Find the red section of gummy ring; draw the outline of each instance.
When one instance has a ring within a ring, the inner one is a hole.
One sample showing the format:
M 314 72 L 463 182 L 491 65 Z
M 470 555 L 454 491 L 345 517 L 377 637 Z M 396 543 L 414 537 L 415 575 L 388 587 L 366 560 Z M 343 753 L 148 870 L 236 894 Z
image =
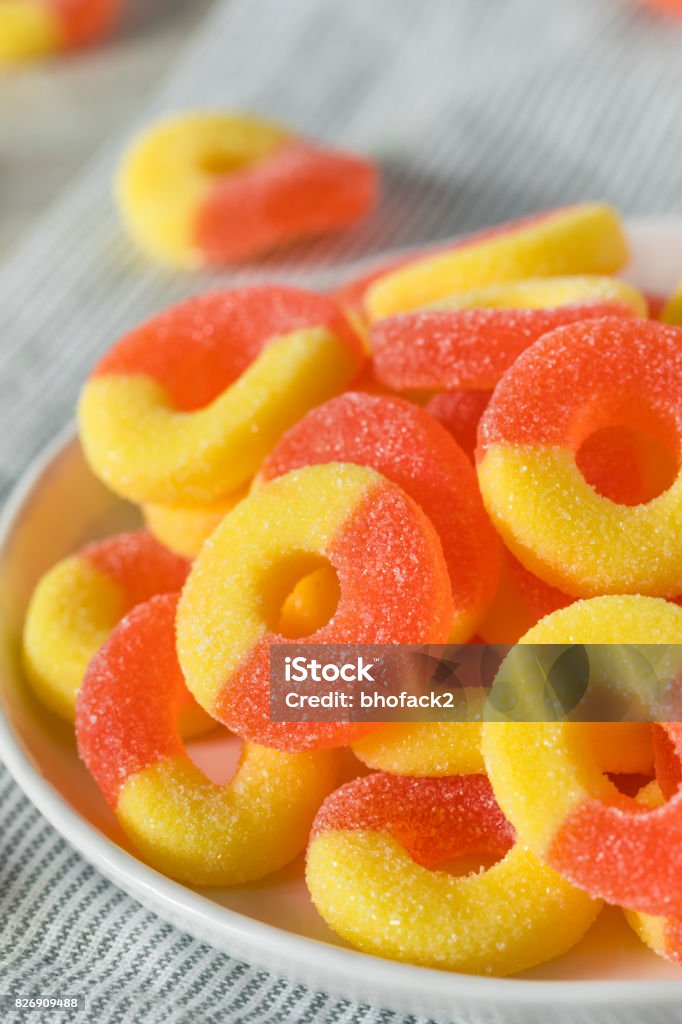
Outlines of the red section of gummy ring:
M 128 779 L 165 758 L 183 755 L 184 749 L 178 726 L 178 712 L 188 697 L 175 649 L 175 616 L 178 594 L 169 594 L 153 598 L 132 610 L 120 623 L 90 663 L 78 698 L 76 718 L 76 730 L 80 755 L 110 804 L 115 806 L 122 788 Z
M 105 34 L 116 23 L 120 10 L 120 0 L 48 0 L 61 22 L 68 45 L 74 47 L 85 44 Z
M 451 391 L 444 391 L 433 396 L 425 406 L 426 411 L 445 427 L 469 458 L 473 461 L 477 442 L 478 425 L 493 393 L 490 389 L 480 390 L 470 390 L 458 389 Z
M 121 587 L 125 593 L 127 602 L 131 607 L 144 601 L 159 591 L 160 587 L 167 592 L 177 591 L 182 587 L 189 571 L 190 562 L 170 552 L 144 530 L 132 533 L 117 535 L 89 545 L 78 554 Z
M 383 384 L 396 390 L 469 388 L 482 389 L 493 388 L 519 355 L 545 334 L 561 326 L 588 319 L 616 315 L 632 318 L 632 310 L 617 302 L 592 302 L 546 309 L 481 309 L 431 310 L 393 316 L 372 324 L 370 332 L 374 373 Z
M 546 335 L 521 355 L 497 387 L 479 427 L 479 449 L 481 453 L 494 444 L 557 445 L 577 449 L 584 438 L 600 427 L 614 425 L 641 426 L 665 435 L 665 442 L 677 450 L 682 429 L 682 330 L 641 319 L 609 318 L 562 327 Z M 651 424 L 652 410 L 661 418 Z
M 378 193 L 378 172 L 371 162 L 356 156 L 316 146 L 304 141 L 296 141 L 283 146 L 266 159 L 231 173 L 218 181 L 198 212 L 195 235 L 197 245 L 212 264 L 240 260 L 306 236 L 318 234 L 346 227 L 364 217 L 375 204 Z
M 682 837 L 682 792 L 677 791 L 666 804 L 651 811 L 632 799 L 621 797 L 611 805 L 590 797 L 572 813 L 557 830 L 547 855 L 547 862 L 572 882 L 609 901 L 649 913 L 669 916 L 682 914 L 682 891 L 680 884 Z M 679 760 L 682 747 L 682 724 L 665 725 Z
M 147 375 L 161 385 L 176 410 L 189 412 L 207 405 L 239 377 L 270 341 L 295 330 L 318 327 L 327 328 L 362 358 L 362 345 L 338 307 L 326 297 L 310 292 L 279 286 L 256 286 L 201 295 L 161 313 L 120 340 L 98 364 L 93 375 Z
M 514 831 L 495 801 L 490 784 L 485 776 L 479 775 L 436 778 L 412 778 L 380 773 L 375 773 L 347 783 L 327 798 L 316 817 L 311 834 L 311 841 L 324 832 L 348 830 L 373 831 L 387 833 L 403 846 L 415 861 L 428 868 L 434 868 L 446 861 L 466 854 L 488 852 L 502 856 L 513 846 L 515 839 Z

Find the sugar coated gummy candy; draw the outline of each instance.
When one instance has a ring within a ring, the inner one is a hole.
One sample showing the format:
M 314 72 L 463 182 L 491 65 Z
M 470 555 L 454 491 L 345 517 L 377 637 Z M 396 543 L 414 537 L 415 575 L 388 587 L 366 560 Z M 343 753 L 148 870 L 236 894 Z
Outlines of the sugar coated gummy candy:
M 115 630 L 91 662 L 79 695 L 76 723 L 79 752 L 128 836 L 152 866 L 188 884 L 207 886 L 231 885 L 261 878 L 289 862 L 304 847 L 316 810 L 334 785 L 339 767 L 335 752 L 289 754 L 246 743 L 235 776 L 228 785 L 213 785 L 191 761 L 182 744 L 177 719 L 185 688 L 175 649 L 174 629 L 177 595 L 164 595 L 134 608 Z
M 246 484 L 280 435 L 309 409 L 347 386 L 364 359 L 359 340 L 337 307 L 321 295 L 286 287 L 259 286 L 201 295 L 163 313 L 120 340 L 98 364 L 82 391 L 79 408 L 81 438 L 87 459 L 96 474 L 117 493 L 133 501 L 174 506 L 204 505 L 226 497 Z M 154 456 L 150 458 L 150 437 Z
M 115 24 L 121 7 L 120 0 L 4 0 L 0 5 L 0 64 L 13 64 L 81 46 L 91 42 L 106 34 Z
M 544 309 L 495 309 L 479 308 L 448 310 L 433 310 L 390 317 L 375 323 L 371 330 L 372 368 L 378 381 L 396 391 L 431 389 L 444 390 L 456 388 L 492 389 L 522 352 L 548 332 L 563 325 L 611 315 L 633 316 L 632 307 L 614 301 L 605 301 Z
M 263 480 L 269 480 L 302 466 L 330 462 L 344 462 L 370 466 L 398 485 L 417 502 L 436 528 L 449 571 L 455 611 L 449 640 L 454 643 L 467 640 L 475 630 L 494 594 L 499 574 L 499 543 L 483 509 L 475 475 L 467 458 L 447 432 L 425 410 L 398 398 L 350 392 L 333 399 L 311 411 L 285 434 L 265 461 L 260 475 Z
M 489 285 L 538 277 L 584 274 L 610 274 L 624 267 L 628 257 L 627 243 L 618 216 L 610 207 L 600 204 L 582 204 L 535 215 L 465 240 L 451 248 L 410 262 L 381 276 L 371 283 L 364 298 L 364 305 L 370 321 L 413 310 L 439 301 L 455 293 Z
M 245 114 L 193 113 L 180 115 L 148 128 L 132 145 L 121 163 L 117 184 L 118 203 L 124 223 L 141 248 L 160 261 L 187 268 L 245 260 L 298 239 L 334 231 L 357 222 L 367 215 L 378 199 L 378 172 L 369 160 L 301 139 L 281 125 Z
M 486 769 L 499 804 L 516 829 L 520 840 L 562 875 L 594 895 L 626 907 L 654 914 L 673 915 L 682 913 L 682 791 L 675 794 L 662 806 L 651 811 L 622 793 L 604 773 L 595 744 L 585 741 L 584 723 L 567 721 L 488 721 L 483 725 L 483 751 Z M 678 648 L 682 627 L 682 608 L 663 599 L 631 595 L 608 595 L 577 602 L 545 618 L 521 639 L 522 644 L 673 645 L 672 652 Z M 665 726 L 678 757 L 682 748 L 681 726 L 674 724 Z M 626 676 L 617 680 L 621 687 L 628 685 Z
M 190 564 L 166 550 L 145 531 L 115 535 L 91 544 L 58 563 L 43 576 L 34 591 L 25 621 L 23 640 L 23 657 L 26 674 L 36 694 L 49 708 L 68 720 L 73 721 L 77 695 L 88 663 L 122 617 L 136 605 L 158 594 L 176 591 L 184 584 Z M 205 729 L 208 723 L 207 716 L 191 701 L 188 694 L 184 711 L 186 733 Z
M 340 598 L 332 619 L 304 641 L 314 643 L 442 643 L 448 638 L 454 611 L 447 568 L 437 533 L 419 506 L 397 486 L 371 468 L 334 462 L 295 470 L 269 482 L 235 507 L 205 544 L 192 567 L 178 607 L 177 637 L 180 662 L 191 693 L 211 715 L 245 738 L 289 750 L 341 745 L 372 729 L 366 723 L 278 722 L 270 721 L 269 690 L 269 643 L 287 640 L 277 633 L 282 606 L 298 581 L 322 567 L 331 566 L 338 576 Z
M 429 966 L 466 972 L 505 975 L 529 968 L 567 950 L 582 936 L 599 912 L 600 904 L 566 881 L 515 839 L 514 831 L 498 807 L 487 779 L 482 774 L 442 778 L 407 778 L 376 772 L 346 784 L 326 799 L 315 821 L 308 848 L 306 878 L 311 897 L 320 914 L 334 931 L 367 953 Z M 439 868 L 456 859 L 484 855 L 497 859 L 488 869 L 457 876 Z
M 678 452 L 682 433 L 682 330 L 647 321 L 607 318 L 559 328 L 548 334 L 520 356 L 497 387 L 479 426 L 478 475 L 485 504 L 503 540 L 525 567 L 550 584 L 575 597 L 624 592 L 676 597 L 682 585 L 682 480 L 676 467 L 672 485 L 651 500 L 637 505 L 620 504 L 599 494 L 585 479 L 575 459 L 583 440 L 602 428 L 616 426 L 640 427 L 670 452 Z

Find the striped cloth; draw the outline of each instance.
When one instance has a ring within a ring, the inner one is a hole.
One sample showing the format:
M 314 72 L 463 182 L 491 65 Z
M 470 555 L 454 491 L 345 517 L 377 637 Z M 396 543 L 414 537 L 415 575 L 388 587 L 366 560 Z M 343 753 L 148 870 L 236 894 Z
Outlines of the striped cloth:
M 381 210 L 364 225 L 336 240 L 302 248 L 231 275 L 178 276 L 143 264 L 120 234 L 109 197 L 111 174 L 123 140 L 115 140 L 0 271 L 2 342 L 0 354 L 0 494 L 4 494 L 30 459 L 72 412 L 79 383 L 94 359 L 120 332 L 163 305 L 211 284 L 273 277 L 322 287 L 358 259 L 384 248 L 435 239 L 549 205 L 587 198 L 609 199 L 630 214 L 682 215 L 682 73 L 682 23 L 655 16 L 629 0 L 440 0 L 230 0 L 216 6 L 172 76 L 139 119 L 184 105 L 222 105 L 256 110 L 292 123 L 307 133 L 376 154 L 384 169 L 385 195 Z M 3 770 L 0 774 L 0 988 L 21 992 L 77 991 L 88 997 L 87 1020 L 103 1024 L 189 1022 L 372 1024 L 410 1019 L 315 993 L 225 957 L 163 923 L 92 870 L 41 820 Z

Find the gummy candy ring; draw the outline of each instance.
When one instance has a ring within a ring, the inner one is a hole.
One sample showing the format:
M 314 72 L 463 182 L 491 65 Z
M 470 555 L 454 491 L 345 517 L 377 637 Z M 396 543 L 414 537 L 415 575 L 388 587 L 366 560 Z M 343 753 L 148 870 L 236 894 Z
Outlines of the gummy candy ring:
M 0 65 L 17 63 L 86 44 L 102 36 L 112 27 L 119 13 L 120 0 L 4 0 L 0 4 Z
M 499 384 L 479 426 L 478 475 L 486 508 L 506 544 L 530 572 L 570 595 L 587 596 L 602 593 L 638 593 L 676 597 L 682 590 L 682 476 L 678 468 L 682 433 L 682 331 L 649 321 L 608 318 L 562 327 L 545 336 L 519 357 Z M 661 446 L 674 456 L 676 477 L 666 491 L 639 505 L 618 504 L 594 491 L 576 465 L 576 454 L 584 439 L 603 427 L 635 427 L 660 440 Z
M 306 881 L 314 904 L 328 925 L 345 939 L 367 953 L 444 969 L 476 973 L 504 975 L 523 970 L 560 954 L 580 939 L 598 913 L 601 905 L 571 885 L 515 840 L 514 832 L 496 804 L 488 780 L 481 775 L 415 779 L 376 773 L 343 785 L 326 800 L 314 822 L 307 855 Z M 487 870 L 456 876 L 438 868 L 455 859 L 479 854 L 501 858 Z
M 365 217 L 378 197 L 378 174 L 371 161 L 296 137 L 288 129 L 261 118 L 217 113 L 192 113 L 178 116 L 152 127 L 133 143 L 118 172 L 117 197 L 123 220 L 141 248 L 163 262 L 187 268 L 238 261 L 304 237 L 341 229 Z
M 100 362 L 83 389 L 79 409 L 81 439 L 86 457 L 95 473 L 116 493 L 135 502 L 188 507 L 213 502 L 244 486 L 284 431 L 310 409 L 345 387 L 356 373 L 363 359 L 360 342 L 332 301 L 310 292 L 278 286 L 259 286 L 200 296 L 164 312 L 119 341 Z M 154 447 L 154 459 L 150 459 L 150 438 Z
M 449 249 L 412 260 L 378 277 L 369 284 L 364 295 L 364 307 L 370 321 L 413 310 L 439 301 L 459 292 L 466 292 L 476 288 L 529 278 L 587 274 L 605 275 L 618 271 L 627 263 L 628 249 L 623 230 L 615 211 L 603 204 L 581 204 L 535 215 L 464 240 Z
M 664 915 L 682 914 L 682 790 L 659 808 L 650 810 L 620 792 L 604 773 L 595 752 L 595 744 L 585 742 L 583 722 L 493 722 L 483 725 L 483 756 L 495 796 L 523 842 L 553 868 L 591 894 L 631 909 Z M 522 638 L 521 644 L 678 644 L 682 635 L 682 608 L 658 598 L 609 595 L 578 602 L 547 617 Z M 665 727 L 680 757 L 682 750 L 682 727 L 676 724 Z
M 26 674 L 35 692 L 44 704 L 69 721 L 73 721 L 77 697 L 88 663 L 123 616 L 136 605 L 158 594 L 176 591 L 184 584 L 190 564 L 166 550 L 144 531 L 110 537 L 91 544 L 58 563 L 43 576 L 33 593 L 24 626 L 23 655 Z M 182 714 L 190 714 L 197 729 L 207 726 L 206 715 L 192 701 Z M 192 721 L 187 720 L 185 732 L 193 732 Z
M 305 846 L 312 821 L 320 803 L 335 783 L 338 763 L 334 752 L 290 754 L 246 744 L 235 776 L 227 786 L 213 785 L 187 757 L 178 729 L 177 718 L 185 687 L 175 651 L 174 628 L 177 595 L 163 595 L 135 608 L 118 626 L 90 664 L 79 696 L 76 723 L 79 752 L 124 830 L 152 866 L 188 884 L 208 886 L 231 885 L 263 877 L 287 863 Z
M 334 463 L 301 468 L 266 484 L 234 508 L 205 544 L 192 567 L 179 604 L 177 630 L 179 659 L 190 691 L 210 714 L 240 736 L 275 747 L 292 750 L 345 744 L 373 728 L 366 723 L 270 722 L 269 644 L 286 640 L 276 632 L 283 603 L 298 581 L 326 564 L 337 572 L 340 598 L 332 619 L 301 643 L 442 643 L 447 639 L 454 613 L 447 568 L 436 531 L 420 508 L 401 489 L 370 468 Z
M 433 524 L 440 538 L 449 574 L 455 609 L 449 642 L 456 643 L 469 639 L 494 596 L 499 574 L 499 543 L 486 515 L 471 464 L 446 431 L 425 411 L 402 399 L 350 392 L 333 399 L 311 411 L 285 434 L 265 461 L 259 476 L 265 482 L 301 466 L 330 462 L 347 462 L 371 467 L 399 486 L 417 502 Z
M 518 309 L 470 308 L 427 311 L 390 317 L 375 323 L 371 330 L 372 367 L 377 380 L 385 386 L 397 390 L 492 389 L 522 352 L 544 335 L 558 327 L 580 321 L 608 316 L 633 316 L 632 307 L 615 301 L 599 301 L 546 309 L 522 308 Z

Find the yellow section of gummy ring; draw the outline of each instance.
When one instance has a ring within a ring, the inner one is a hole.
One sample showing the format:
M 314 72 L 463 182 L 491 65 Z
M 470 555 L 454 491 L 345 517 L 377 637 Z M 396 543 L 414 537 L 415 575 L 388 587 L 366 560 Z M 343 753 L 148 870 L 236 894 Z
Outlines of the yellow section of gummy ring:
M 271 342 L 237 380 L 206 407 L 193 412 L 174 411 L 161 385 L 144 375 L 104 375 L 91 378 L 84 387 L 79 406 L 80 432 L 85 454 L 98 476 L 117 493 L 136 502 L 173 505 L 204 504 L 232 493 L 248 481 L 282 433 L 306 411 L 338 391 L 355 373 L 356 360 L 349 348 L 326 328 L 309 328 L 291 332 Z M 153 458 L 150 458 L 150 439 L 153 439 Z
M 221 176 L 267 157 L 290 138 L 290 133 L 280 126 L 266 120 L 245 115 L 230 115 L 207 113 L 192 113 L 177 116 L 151 127 L 133 143 L 123 159 L 117 176 L 116 195 L 121 215 L 131 235 L 142 249 L 157 259 L 174 265 L 191 268 L 204 262 L 194 240 L 194 229 L 197 212 Z
M 274 628 L 279 618 L 280 597 L 286 597 L 308 557 L 323 554 L 365 495 L 385 481 L 382 476 L 371 469 L 348 464 L 327 464 L 304 468 L 275 479 L 236 506 L 202 548 L 183 590 L 178 608 L 177 625 L 178 656 L 189 688 L 196 700 L 209 712 L 222 686 L 269 628 Z M 270 523 L 278 523 L 278 530 L 270 529 Z
M 510 230 L 443 252 L 417 259 L 381 277 L 368 288 L 365 305 L 371 321 L 433 303 L 457 291 L 466 291 L 483 286 L 528 278 L 564 274 L 605 274 L 616 272 L 627 262 L 628 248 L 618 216 L 609 206 L 597 204 L 586 204 L 548 213 L 520 228 L 510 225 Z
M 670 488 L 647 503 L 626 507 L 598 494 L 581 475 L 571 451 L 559 446 L 545 446 L 497 444 L 489 446 L 477 468 L 483 499 L 497 529 L 507 545 L 529 570 L 570 595 L 587 596 L 608 593 L 640 593 L 675 597 L 682 589 L 682 473 L 678 475 Z
M 341 830 L 319 833 L 308 847 L 306 879 L 314 902 L 327 923 L 345 939 L 367 953 L 438 968 L 485 974 L 510 975 L 562 953 L 581 937 L 597 914 L 601 906 L 543 864 L 531 853 L 518 844 L 487 871 L 457 877 L 442 871 L 427 869 L 417 864 L 397 841 L 384 832 Z
M 484 722 L 482 748 L 487 772 L 498 803 L 525 843 L 540 856 L 546 852 L 563 823 L 590 797 L 608 802 L 618 799 L 616 787 L 607 777 L 581 722 L 495 722 Z M 518 642 L 532 644 L 679 644 L 682 637 L 682 608 L 661 599 L 628 595 L 609 595 L 577 602 L 544 618 Z
M 17 63 L 58 51 L 64 42 L 60 24 L 47 3 L 36 0 L 0 0 L 0 65 Z
M 615 277 L 592 275 L 536 278 L 479 288 L 445 297 L 435 304 L 435 308 L 444 309 L 488 308 L 547 308 L 578 304 L 614 302 L 628 307 L 641 317 L 647 316 L 647 303 L 640 291 L 630 284 Z
M 225 787 L 211 783 L 186 757 L 166 759 L 132 777 L 123 785 L 115 811 L 122 826 L 149 863 L 160 871 L 189 884 L 212 886 L 237 884 L 265 876 L 286 864 L 305 846 L 310 826 L 318 807 L 334 785 L 338 762 L 334 752 L 288 754 L 246 743 L 236 776 Z

